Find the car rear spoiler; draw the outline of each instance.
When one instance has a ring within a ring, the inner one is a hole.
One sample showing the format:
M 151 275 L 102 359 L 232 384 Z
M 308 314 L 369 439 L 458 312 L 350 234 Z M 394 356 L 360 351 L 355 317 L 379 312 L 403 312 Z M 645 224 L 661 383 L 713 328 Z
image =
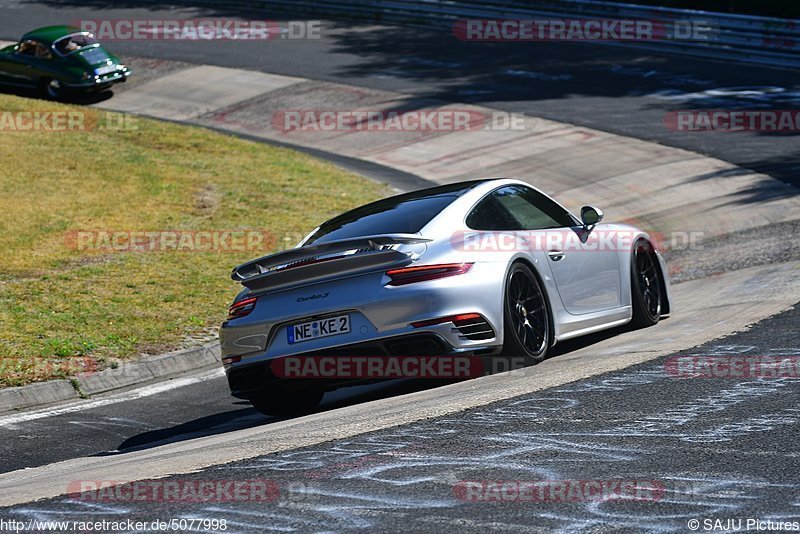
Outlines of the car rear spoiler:
M 238 266 L 232 270 L 231 278 L 253 291 L 282 289 L 300 283 L 316 283 L 334 275 L 338 277 L 404 266 L 414 261 L 411 255 L 394 249 L 394 245 L 409 245 L 426 243 L 432 240 L 409 234 L 391 234 L 359 237 L 296 248 L 265 256 Z

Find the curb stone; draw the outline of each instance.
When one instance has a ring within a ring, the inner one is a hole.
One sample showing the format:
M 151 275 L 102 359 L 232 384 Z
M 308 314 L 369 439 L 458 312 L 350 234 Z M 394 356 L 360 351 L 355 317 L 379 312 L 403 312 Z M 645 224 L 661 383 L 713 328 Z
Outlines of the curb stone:
M 0 389 L 0 413 L 30 408 L 43 405 L 72 400 L 77 400 L 89 396 L 112 391 L 158 379 L 167 378 L 221 364 L 220 349 L 218 340 L 198 347 L 179 350 L 123 364 L 118 367 L 65 379 L 36 383 L 24 386 Z
M 39 405 L 71 400 L 76 400 L 80 398 L 78 393 L 69 380 L 62 379 L 45 382 L 36 383 L 24 386 L 0 389 L 0 413 L 8 411 L 17 410 Z

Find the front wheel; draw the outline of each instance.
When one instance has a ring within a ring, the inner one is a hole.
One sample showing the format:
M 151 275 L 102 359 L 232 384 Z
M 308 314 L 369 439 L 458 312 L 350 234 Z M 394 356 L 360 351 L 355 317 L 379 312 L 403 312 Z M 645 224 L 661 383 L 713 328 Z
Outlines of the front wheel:
M 504 341 L 502 356 L 508 358 L 521 357 L 526 364 L 538 363 L 546 358 L 551 339 L 549 313 L 544 292 L 536 277 L 529 267 L 521 263 L 514 263 L 506 278 L 504 301 Z
M 645 241 L 638 241 L 633 248 L 631 267 L 631 294 L 633 311 L 632 326 L 639 328 L 648 327 L 654 325 L 659 321 L 661 313 L 661 284 L 655 252 L 650 244 Z
M 41 83 L 41 89 L 44 96 L 52 100 L 60 100 L 64 97 L 66 90 L 62 82 L 56 79 L 44 79 Z
M 254 408 L 265 415 L 275 416 L 298 415 L 310 412 L 317 408 L 324 394 L 324 388 L 315 386 L 310 386 L 290 390 L 283 387 L 275 387 L 256 397 L 248 399 Z

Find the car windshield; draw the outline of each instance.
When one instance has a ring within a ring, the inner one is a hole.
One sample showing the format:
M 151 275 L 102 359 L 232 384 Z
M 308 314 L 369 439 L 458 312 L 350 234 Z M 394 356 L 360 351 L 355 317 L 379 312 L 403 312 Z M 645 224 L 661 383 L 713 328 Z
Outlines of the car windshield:
M 388 198 L 354 209 L 324 223 L 314 232 L 304 244 L 321 243 L 362 236 L 398 233 L 417 233 L 440 212 L 461 194 L 476 185 L 479 181 L 447 185 Z
M 85 48 L 99 43 L 94 37 L 88 34 L 75 34 L 63 38 L 55 42 L 54 45 L 55 49 L 62 55 L 68 55 Z
M 82 50 L 79 54 L 91 65 L 95 65 L 107 62 L 110 58 L 106 51 L 99 47 Z

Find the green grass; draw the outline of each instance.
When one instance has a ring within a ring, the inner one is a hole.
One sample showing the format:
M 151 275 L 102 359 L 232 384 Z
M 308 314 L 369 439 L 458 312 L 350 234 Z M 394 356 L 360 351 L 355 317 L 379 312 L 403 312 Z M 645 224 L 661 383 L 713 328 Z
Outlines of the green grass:
M 273 249 L 292 244 L 320 222 L 340 212 L 387 194 L 387 188 L 305 155 L 196 128 L 137 118 L 133 129 L 72 132 L 0 132 L 0 345 L 0 387 L 72 375 L 87 357 L 112 367 L 121 359 L 168 350 L 220 323 L 240 286 L 229 279 L 231 267 L 270 251 L 208 251 L 115 252 L 107 250 L 79 250 L 71 237 L 76 231 L 255 230 L 273 234 Z M 0 111 L 50 111 L 70 107 L 0 94 Z

